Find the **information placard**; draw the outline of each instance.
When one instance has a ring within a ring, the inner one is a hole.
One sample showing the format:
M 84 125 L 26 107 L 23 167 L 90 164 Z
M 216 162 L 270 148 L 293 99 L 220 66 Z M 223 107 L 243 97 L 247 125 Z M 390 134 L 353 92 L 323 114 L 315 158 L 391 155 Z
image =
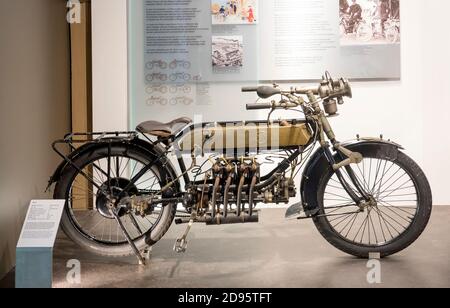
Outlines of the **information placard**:
M 17 248 L 46 248 L 53 247 L 55 241 L 64 207 L 65 203 L 65 200 L 32 200 L 29 207 L 17 246 Z

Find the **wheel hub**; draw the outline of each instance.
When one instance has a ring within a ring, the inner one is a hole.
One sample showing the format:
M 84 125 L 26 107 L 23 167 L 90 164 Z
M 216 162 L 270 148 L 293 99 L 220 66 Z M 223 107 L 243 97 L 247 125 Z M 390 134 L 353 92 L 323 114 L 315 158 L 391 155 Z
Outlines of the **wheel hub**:
M 374 196 L 370 195 L 369 196 L 369 200 L 361 203 L 360 206 L 361 210 L 364 211 L 366 209 L 376 208 L 378 205 L 378 203 Z
M 97 192 L 96 199 L 96 208 L 99 213 L 104 217 L 110 219 L 116 218 L 110 210 L 115 208 L 114 200 L 117 200 L 122 193 L 125 188 L 130 184 L 130 180 L 122 178 L 114 178 L 110 180 L 110 186 L 107 181 L 100 186 L 101 189 Z M 139 192 L 135 185 L 132 185 L 130 189 L 121 197 L 127 197 L 135 195 Z M 119 212 L 120 218 L 126 214 L 123 210 Z M 106 195 L 102 192 L 107 192 L 108 194 Z

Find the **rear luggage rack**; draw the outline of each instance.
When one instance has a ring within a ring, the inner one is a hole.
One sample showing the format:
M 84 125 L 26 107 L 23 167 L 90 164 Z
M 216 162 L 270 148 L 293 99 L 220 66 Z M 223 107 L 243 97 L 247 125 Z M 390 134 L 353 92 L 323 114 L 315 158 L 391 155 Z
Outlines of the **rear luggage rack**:
M 76 145 L 79 145 L 87 143 L 110 143 L 111 141 L 118 140 L 126 142 L 132 141 L 138 137 L 138 132 L 94 132 L 92 133 L 72 133 L 68 134 L 62 139 L 55 141 L 52 145 L 53 150 L 61 157 L 68 162 L 68 157 L 59 150 L 58 149 L 58 145 L 65 145 L 69 146 L 71 153 L 77 149 Z
M 138 134 L 137 132 L 94 132 L 92 133 L 72 133 L 65 135 L 64 139 L 55 141 L 52 145 L 62 144 L 66 144 L 70 145 L 86 143 L 95 142 L 101 143 L 102 142 L 109 142 L 115 139 L 120 138 L 120 140 L 129 141 L 133 140 L 133 139 L 137 138 Z
M 65 163 L 72 166 L 84 175 L 84 172 L 77 167 L 72 160 L 71 156 L 77 149 L 77 145 L 83 146 L 82 145 L 91 143 L 98 144 L 103 143 L 111 145 L 112 141 L 118 141 L 126 143 L 134 140 L 139 137 L 137 132 L 95 132 L 91 133 L 71 133 L 66 135 L 63 139 L 57 140 L 52 143 L 52 149 L 63 159 Z M 64 153 L 61 149 L 57 148 L 62 145 L 65 145 L 69 147 L 69 151 Z M 47 188 L 47 192 L 51 185 L 56 180 L 52 177 L 49 182 L 49 186 Z

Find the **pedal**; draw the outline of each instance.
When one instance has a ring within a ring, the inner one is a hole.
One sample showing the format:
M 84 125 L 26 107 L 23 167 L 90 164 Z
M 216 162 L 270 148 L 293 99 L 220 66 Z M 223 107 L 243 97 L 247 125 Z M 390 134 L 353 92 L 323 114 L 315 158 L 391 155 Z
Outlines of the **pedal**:
M 175 243 L 174 248 L 173 248 L 175 252 L 180 253 L 185 253 L 187 249 L 188 244 L 187 240 L 182 238 L 178 238 Z
M 177 239 L 174 245 L 173 250 L 178 253 L 185 253 L 187 249 L 188 242 L 187 241 L 187 237 L 194 223 L 194 221 L 197 215 L 196 211 L 192 212 L 191 217 L 188 224 L 187 228 L 182 237 Z

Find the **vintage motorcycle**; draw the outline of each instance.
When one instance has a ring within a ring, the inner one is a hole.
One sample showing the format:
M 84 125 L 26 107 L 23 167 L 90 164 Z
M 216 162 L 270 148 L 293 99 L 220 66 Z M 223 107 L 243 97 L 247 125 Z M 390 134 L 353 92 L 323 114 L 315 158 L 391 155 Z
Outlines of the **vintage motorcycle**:
M 360 138 L 344 143 L 338 141 L 328 119 L 337 115 L 339 105 L 352 96 L 351 84 L 345 79 L 333 80 L 327 72 L 319 86 L 281 90 L 278 85 L 242 88 L 243 92 L 256 92 L 260 99 L 281 98 L 270 102 L 247 104 L 247 110 L 270 110 L 268 121 L 211 123 L 193 124 L 189 118 L 181 118 L 168 123 L 152 121 L 141 123 L 134 132 L 71 134 L 53 144 L 53 148 L 64 160 L 50 179 L 49 187 L 55 182 L 54 198 L 67 200 L 61 227 L 73 241 L 89 251 L 106 256 L 123 256 L 135 253 L 145 263 L 143 252 L 162 238 L 174 221 L 178 224 L 187 223 L 186 232 L 175 243 L 174 250 L 181 253 L 186 250 L 188 233 L 193 223 L 200 222 L 210 225 L 250 223 L 259 222 L 257 204 L 287 204 L 298 192 L 302 201 L 289 207 L 285 216 L 289 219 L 311 219 L 325 239 L 342 251 L 358 257 L 367 258 L 370 253 L 378 253 L 383 257 L 397 253 L 412 244 L 424 230 L 429 220 L 432 208 L 432 193 L 426 177 L 418 165 L 405 154 L 400 144 L 381 138 Z M 295 110 L 305 115 L 300 119 L 271 121 L 272 112 L 279 110 Z M 302 172 L 299 192 L 296 188 L 296 176 Z M 66 145 L 71 149 L 69 156 L 62 150 Z

